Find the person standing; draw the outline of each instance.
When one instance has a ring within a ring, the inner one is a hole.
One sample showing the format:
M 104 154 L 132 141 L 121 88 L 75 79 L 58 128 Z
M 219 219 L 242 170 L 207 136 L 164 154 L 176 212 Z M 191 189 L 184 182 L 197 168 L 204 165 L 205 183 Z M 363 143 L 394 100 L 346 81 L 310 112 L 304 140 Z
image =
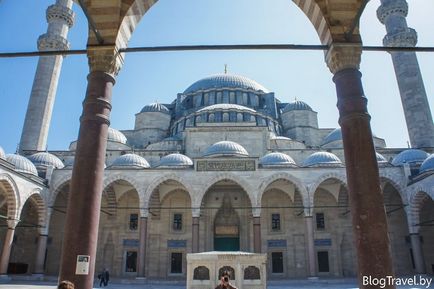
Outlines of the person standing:
M 105 268 L 103 273 L 104 281 L 104 286 L 108 286 L 109 278 L 109 273 L 108 269 Z
M 230 275 L 229 271 L 223 271 L 221 275 L 220 282 L 220 284 L 214 289 L 237 289 L 236 287 L 231 284 L 230 283 Z

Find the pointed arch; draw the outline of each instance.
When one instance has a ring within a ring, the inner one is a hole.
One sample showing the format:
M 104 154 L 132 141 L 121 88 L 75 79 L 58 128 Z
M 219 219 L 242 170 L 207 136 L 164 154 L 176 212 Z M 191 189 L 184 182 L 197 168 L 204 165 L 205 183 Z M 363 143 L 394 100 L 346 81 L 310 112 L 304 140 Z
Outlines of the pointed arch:
M 52 207 L 54 206 L 57 196 L 60 192 L 66 185 L 70 184 L 72 175 L 65 175 L 50 187 L 50 190 L 47 203 L 47 207 L 51 208 Z
M 21 204 L 20 202 L 19 191 L 17 186 L 15 182 L 11 176 L 7 174 L 1 174 L 0 177 L 0 188 L 1 188 L 5 191 L 7 204 L 7 215 L 8 219 L 12 219 L 13 220 L 18 219 L 19 209 Z
M 413 234 L 418 232 L 420 228 L 418 225 L 420 222 L 420 213 L 424 205 L 424 203 L 430 199 L 434 201 L 434 196 L 430 195 L 427 191 L 426 188 L 420 187 L 415 187 L 412 192 L 410 196 L 409 208 L 407 212 L 409 214 L 408 217 L 410 230 Z
M 38 218 L 37 222 L 38 228 L 39 230 L 43 230 L 47 228 L 48 226 L 48 212 L 46 204 L 46 202 L 41 195 L 41 191 L 40 189 L 36 189 L 32 191 L 32 192 L 26 199 L 23 204 L 23 206 L 20 211 L 20 215 L 22 210 L 27 202 L 31 202 L 35 207 L 37 211 Z
M 256 205 L 259 206 L 261 205 L 263 196 L 266 191 L 267 187 L 273 183 L 278 180 L 285 180 L 293 184 L 295 187 L 300 193 L 303 200 L 303 205 L 305 205 L 305 199 L 307 195 L 307 191 L 305 186 L 303 185 L 301 180 L 294 176 L 288 173 L 277 173 L 272 175 L 267 178 L 260 184 L 259 189 L 258 199 Z M 296 200 L 292 200 L 293 202 Z

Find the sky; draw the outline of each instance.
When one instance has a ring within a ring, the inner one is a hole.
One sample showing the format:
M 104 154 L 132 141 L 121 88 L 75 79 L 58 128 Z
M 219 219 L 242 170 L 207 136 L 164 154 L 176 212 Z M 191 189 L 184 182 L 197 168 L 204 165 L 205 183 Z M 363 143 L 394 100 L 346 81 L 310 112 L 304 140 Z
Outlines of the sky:
M 113 107 L 111 115 L 111 126 L 117 129 L 133 129 L 134 117 L 145 105 L 153 102 L 170 103 L 191 84 L 200 79 L 213 74 L 224 72 L 224 65 L 227 64 L 229 73 L 242 75 L 255 80 L 270 90 L 283 102 L 290 102 L 296 98 L 307 102 L 318 114 L 320 128 L 338 128 L 338 111 L 336 107 L 336 93 L 331 74 L 324 61 L 324 54 L 320 51 L 292 51 L 210 51 L 131 53 L 127 55 L 113 91 Z M 159 0 L 141 20 L 129 43 L 129 47 L 146 46 L 203 44 L 320 44 L 314 28 L 299 8 L 291 0 Z M 384 139 L 389 147 L 407 147 L 408 136 L 396 81 L 390 56 L 387 52 L 363 52 L 361 65 L 362 79 L 369 110 L 372 117 L 371 124 L 373 132 Z M 7 153 L 14 153 L 19 142 L 38 58 L 0 58 L 0 144 Z M 48 141 L 48 150 L 66 150 L 71 142 L 77 138 L 82 105 L 86 90 L 88 69 L 87 56 L 67 56 L 63 63 Z M 46 31 L 45 9 L 55 0 L 3 0 L 0 4 L 0 52 L 35 51 L 37 38 Z M 408 0 L 410 8 L 407 23 L 418 32 L 419 39 L 418 46 L 434 46 L 434 18 L 431 13 L 434 9 L 434 0 Z M 364 45 L 381 45 L 386 29 L 376 18 L 376 10 L 380 4 L 380 0 L 371 0 L 362 15 L 360 27 Z M 87 22 L 81 9 L 75 3 L 73 8 L 77 15 L 75 23 L 68 36 L 72 49 L 85 49 L 87 39 Z M 434 53 L 417 53 L 431 108 L 434 108 Z

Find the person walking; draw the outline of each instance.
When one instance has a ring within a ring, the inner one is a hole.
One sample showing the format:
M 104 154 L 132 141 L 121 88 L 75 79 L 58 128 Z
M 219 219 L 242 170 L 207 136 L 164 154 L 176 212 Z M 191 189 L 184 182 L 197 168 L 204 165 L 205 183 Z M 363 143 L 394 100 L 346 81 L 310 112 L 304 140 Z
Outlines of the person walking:
M 109 274 L 110 276 L 108 269 L 105 268 L 103 273 L 104 279 L 104 286 L 108 286 L 109 278 Z
M 98 278 L 100 281 L 99 287 L 102 288 L 100 287 L 106 286 L 105 283 L 106 285 L 105 276 L 105 270 L 106 269 L 102 270 L 100 274 L 98 274 Z

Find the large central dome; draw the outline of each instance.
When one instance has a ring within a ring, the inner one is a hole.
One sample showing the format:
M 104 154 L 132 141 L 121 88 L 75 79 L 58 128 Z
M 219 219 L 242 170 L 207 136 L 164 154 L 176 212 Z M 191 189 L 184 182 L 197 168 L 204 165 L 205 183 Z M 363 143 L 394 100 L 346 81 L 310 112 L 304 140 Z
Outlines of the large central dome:
M 202 79 L 194 83 L 185 90 L 183 94 L 189 94 L 197 91 L 204 90 L 224 88 L 235 88 L 249 90 L 257 91 L 261 91 L 265 93 L 269 92 L 267 89 L 255 81 L 243 76 L 236 75 L 230 74 L 217 74 Z

